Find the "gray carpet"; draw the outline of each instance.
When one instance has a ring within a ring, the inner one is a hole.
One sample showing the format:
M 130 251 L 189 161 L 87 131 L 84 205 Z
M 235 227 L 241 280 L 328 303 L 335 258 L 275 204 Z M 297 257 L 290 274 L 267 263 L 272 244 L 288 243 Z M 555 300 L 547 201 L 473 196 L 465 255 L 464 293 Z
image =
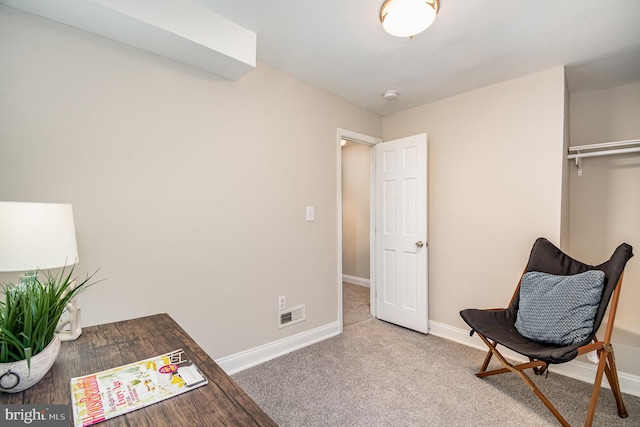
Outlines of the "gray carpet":
M 483 352 L 431 335 L 424 335 L 371 318 L 346 327 L 343 334 L 233 375 L 235 381 L 281 426 L 504 426 L 548 426 L 559 425 L 553 416 L 518 377 L 509 373 L 480 380 L 474 376 L 484 356 Z M 591 387 L 586 383 L 552 373 L 547 377 L 535 377 L 534 381 L 556 406 L 571 425 L 584 425 Z M 615 402 L 609 389 L 602 389 L 594 426 L 640 426 L 640 397 L 623 395 L 630 417 L 625 419 L 618 418 Z
M 370 289 L 366 287 L 347 283 L 343 283 L 343 327 L 347 327 L 365 320 L 371 318 L 370 309 Z

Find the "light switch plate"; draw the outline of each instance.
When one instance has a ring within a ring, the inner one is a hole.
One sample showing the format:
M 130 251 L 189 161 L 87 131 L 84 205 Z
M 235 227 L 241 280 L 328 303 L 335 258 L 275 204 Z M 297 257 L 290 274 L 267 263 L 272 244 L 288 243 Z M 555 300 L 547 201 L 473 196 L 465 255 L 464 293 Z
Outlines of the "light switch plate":
M 313 206 L 307 206 L 306 209 L 306 221 L 314 221 L 315 217 L 314 208 Z

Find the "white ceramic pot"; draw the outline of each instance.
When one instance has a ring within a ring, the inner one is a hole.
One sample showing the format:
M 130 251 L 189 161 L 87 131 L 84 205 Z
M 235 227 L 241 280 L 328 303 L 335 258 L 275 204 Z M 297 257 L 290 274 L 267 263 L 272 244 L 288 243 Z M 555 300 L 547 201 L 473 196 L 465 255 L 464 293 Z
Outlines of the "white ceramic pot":
M 50 369 L 57 357 L 60 349 L 60 341 L 56 333 L 50 344 L 42 351 L 31 358 L 29 371 L 26 360 L 6 363 L 0 363 L 0 392 L 15 393 L 28 389 L 39 382 Z

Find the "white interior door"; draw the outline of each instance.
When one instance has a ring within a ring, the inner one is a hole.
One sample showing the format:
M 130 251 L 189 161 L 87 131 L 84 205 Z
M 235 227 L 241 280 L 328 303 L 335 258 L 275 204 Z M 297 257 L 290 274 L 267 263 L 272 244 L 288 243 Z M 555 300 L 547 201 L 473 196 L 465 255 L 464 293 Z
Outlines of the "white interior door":
M 376 227 L 375 231 L 376 253 L 376 316 L 380 319 L 424 333 L 428 333 L 428 251 L 427 220 L 427 134 L 421 134 L 375 145 L 376 167 Z

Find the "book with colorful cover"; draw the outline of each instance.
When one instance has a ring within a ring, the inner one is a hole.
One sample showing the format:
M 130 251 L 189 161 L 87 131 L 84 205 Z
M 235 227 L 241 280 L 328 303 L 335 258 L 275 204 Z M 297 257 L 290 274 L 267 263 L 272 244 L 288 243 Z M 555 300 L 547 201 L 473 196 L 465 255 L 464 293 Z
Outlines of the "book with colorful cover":
M 101 422 L 189 391 L 207 384 L 207 380 L 198 369 L 187 357 L 184 350 L 180 349 L 162 355 L 88 375 L 70 379 L 74 427 L 87 426 Z

